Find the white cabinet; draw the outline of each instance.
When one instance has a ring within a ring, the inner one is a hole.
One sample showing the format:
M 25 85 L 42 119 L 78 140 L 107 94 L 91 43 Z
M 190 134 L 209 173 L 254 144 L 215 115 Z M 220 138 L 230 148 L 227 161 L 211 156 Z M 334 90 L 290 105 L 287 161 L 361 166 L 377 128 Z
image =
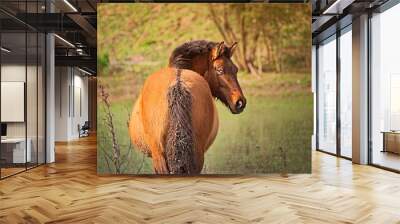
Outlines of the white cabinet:
M 32 155 L 31 150 L 32 146 L 32 142 L 30 138 L 28 138 L 26 142 L 27 143 L 26 152 L 25 149 L 25 138 L 8 138 L 6 139 L 2 139 L 1 142 L 2 145 L 6 145 L 7 147 L 11 147 L 12 151 L 12 163 L 20 163 L 31 162 L 32 160 Z

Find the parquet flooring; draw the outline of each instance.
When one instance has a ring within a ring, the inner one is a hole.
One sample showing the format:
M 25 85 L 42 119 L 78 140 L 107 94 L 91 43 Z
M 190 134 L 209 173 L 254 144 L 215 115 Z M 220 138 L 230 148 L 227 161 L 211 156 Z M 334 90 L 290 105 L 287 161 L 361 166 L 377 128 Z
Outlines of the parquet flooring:
M 68 144 L 58 144 L 56 148 L 56 163 L 40 167 L 0 181 L 0 223 L 375 223 L 400 223 L 400 175 L 368 166 L 352 165 L 351 162 L 318 152 L 313 152 L 313 175 L 291 175 L 287 178 L 276 175 L 230 177 L 160 178 L 123 176 L 101 177 L 96 175 L 96 139 L 91 137 Z
M 3 176 L 5 177 L 21 172 L 25 170 L 25 167 L 16 167 L 18 168 L 12 167 L 6 167 L 8 168 L 3 167 L 2 169 L 1 167 L 1 174 L 3 178 Z

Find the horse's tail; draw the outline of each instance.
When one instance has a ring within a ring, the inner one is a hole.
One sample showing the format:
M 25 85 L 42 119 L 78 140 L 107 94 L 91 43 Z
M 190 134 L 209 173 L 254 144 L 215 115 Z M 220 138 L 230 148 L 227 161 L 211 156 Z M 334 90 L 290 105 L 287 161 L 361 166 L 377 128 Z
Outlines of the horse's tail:
M 194 144 L 192 126 L 192 98 L 190 93 L 187 88 L 183 84 L 181 78 L 182 69 L 177 69 L 176 83 L 169 88 L 167 97 L 168 101 L 168 106 L 169 124 L 166 139 L 166 147 L 165 149 L 168 168 L 171 174 L 193 174 L 195 170 L 194 157 Z

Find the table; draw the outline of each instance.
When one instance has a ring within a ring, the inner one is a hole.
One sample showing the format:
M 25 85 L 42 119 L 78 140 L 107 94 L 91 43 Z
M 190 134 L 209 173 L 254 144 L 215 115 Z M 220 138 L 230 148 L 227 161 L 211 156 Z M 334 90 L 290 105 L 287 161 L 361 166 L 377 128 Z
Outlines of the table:
M 400 154 L 400 131 L 384 131 L 380 133 L 383 133 L 383 148 L 382 152 L 389 152 L 393 153 Z
M 27 138 L 27 142 L 26 153 L 25 150 L 25 138 L 4 138 L 6 139 L 1 139 L 1 147 L 2 152 L 1 153 L 2 159 L 6 160 L 6 163 L 11 163 L 18 164 L 22 163 L 31 162 L 31 148 L 32 142 L 30 138 Z

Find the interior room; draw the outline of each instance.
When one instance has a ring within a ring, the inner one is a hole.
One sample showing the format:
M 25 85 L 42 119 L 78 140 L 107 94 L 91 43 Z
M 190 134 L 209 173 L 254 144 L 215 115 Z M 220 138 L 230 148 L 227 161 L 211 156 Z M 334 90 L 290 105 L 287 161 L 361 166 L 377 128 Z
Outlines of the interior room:
M 89 99 L 89 84 L 93 79 L 89 77 L 85 70 L 81 70 L 76 67 L 55 67 L 55 73 L 57 74 L 55 82 L 57 86 L 55 96 L 56 102 L 55 100 L 56 107 L 55 111 L 56 115 L 56 123 L 55 142 L 66 142 L 76 140 L 82 137 L 87 137 L 88 133 L 82 133 L 81 130 L 82 126 L 89 125 L 88 109 L 89 105 L 88 101 Z
M 2 139 L 1 142 L 1 178 L 9 176 L 35 167 L 45 163 L 45 57 L 45 35 L 34 28 L 15 23 L 12 30 L 2 26 L 1 39 L 1 132 Z M 2 20 L 12 20 L 9 14 L 2 11 L 0 13 Z M 29 5 L 29 11 L 33 12 L 37 9 Z M 18 7 L 28 7 L 21 4 Z
M 397 5 L 381 13 L 373 13 L 371 20 L 371 52 L 375 52 L 371 56 L 371 107 L 371 136 L 372 146 L 371 163 L 379 166 L 386 167 L 391 169 L 400 170 L 400 141 L 399 137 L 400 123 L 400 106 L 398 98 L 400 95 L 400 68 L 395 55 L 399 49 L 399 45 L 394 42 L 398 40 L 400 33 L 393 29 L 400 17 L 400 6 Z
M 317 87 L 316 95 L 318 96 L 316 114 L 316 150 L 321 151 L 351 160 L 356 163 L 367 164 L 398 172 L 400 161 L 398 134 L 398 102 L 397 97 L 398 93 L 398 66 L 394 55 L 399 46 L 394 42 L 400 33 L 392 28 L 398 19 L 400 6 L 390 1 L 386 2 L 381 1 L 374 4 L 355 2 L 345 7 L 341 16 L 331 19 L 336 20 L 337 28 L 321 24 L 329 15 L 319 17 L 315 17 L 315 29 L 313 33 L 313 53 L 316 60 L 314 81 Z M 362 10 L 367 16 L 360 30 L 354 28 L 355 12 L 359 15 Z M 364 153 L 356 152 L 352 146 L 359 139 L 354 139 L 354 135 L 365 139 L 361 141 Z M 359 68 L 353 66 L 359 62 L 366 73 L 364 77 L 354 77 Z M 361 108 L 364 112 L 353 111 L 352 108 Z M 357 122 L 360 127 L 352 127 L 353 122 Z M 336 7 L 344 7 L 339 0 Z M 361 94 L 356 92 L 361 88 Z M 356 56 L 364 57 L 359 60 Z M 366 141 L 371 143 L 364 146 Z M 360 34 L 364 39 L 359 39 Z M 361 102 L 354 101 L 354 98 Z
M 280 172 L 271 174 L 242 175 L 116 175 L 101 174 L 98 168 L 98 143 L 106 139 L 116 143 L 112 125 L 107 126 L 111 134 L 98 138 L 97 103 L 110 97 L 98 87 L 98 73 L 105 64 L 117 70 L 116 62 L 97 56 L 98 5 L 106 3 L 129 2 L 108 0 L 0 0 L 0 112 L 1 133 L 0 156 L 0 223 L 393 223 L 400 223 L 400 86 L 399 40 L 400 0 L 292 0 L 250 1 L 259 4 L 291 3 L 308 4 L 312 15 L 311 28 L 311 72 L 308 79 L 292 81 L 294 86 L 305 82 L 313 102 L 310 130 L 311 173 Z M 133 29 L 138 25 L 128 19 L 133 14 L 105 11 L 116 20 L 123 20 L 127 28 Z M 188 27 L 193 18 L 187 19 L 185 14 L 175 13 L 180 18 L 175 27 Z M 124 65 L 133 66 L 144 58 L 130 54 Z M 161 11 L 156 7 L 150 17 L 142 17 L 150 23 Z M 126 31 L 125 36 L 131 38 L 132 43 L 117 43 L 132 47 L 137 43 Z M 260 146 L 239 145 L 258 152 Z M 111 144 L 108 161 L 115 161 Z M 106 116 L 105 121 L 112 124 L 114 116 Z M 130 87 L 116 90 L 132 93 Z M 129 122 L 120 122 L 118 126 L 126 128 Z M 269 157 L 267 162 L 279 159 L 286 157 Z M 270 37 L 278 36 L 274 26 Z M 116 109 L 126 113 L 124 105 Z M 226 142 L 235 142 L 230 138 L 224 138 Z M 110 21 L 110 27 L 119 27 Z M 145 37 L 149 30 L 140 33 Z M 275 131 L 267 128 L 261 132 Z M 146 48 L 154 42 L 146 42 Z M 283 12 L 269 11 L 278 15 Z M 292 53 L 291 48 L 283 53 Z M 298 129 L 293 133 L 304 133 Z M 271 76 L 276 81 L 281 79 Z
M 55 162 L 55 142 L 62 144 L 66 142 L 85 137 L 96 132 L 96 76 L 95 42 L 92 38 L 96 31 L 91 24 L 95 25 L 95 21 L 96 3 L 86 1 L 75 6 L 58 1 L 2 1 L 0 5 L 1 33 L 0 31 L 1 55 L 0 59 L 1 65 L 1 129 L 2 143 L 0 147 L 1 162 L 0 167 L 0 178 L 3 179 L 46 163 Z M 83 18 L 82 12 L 88 13 Z

